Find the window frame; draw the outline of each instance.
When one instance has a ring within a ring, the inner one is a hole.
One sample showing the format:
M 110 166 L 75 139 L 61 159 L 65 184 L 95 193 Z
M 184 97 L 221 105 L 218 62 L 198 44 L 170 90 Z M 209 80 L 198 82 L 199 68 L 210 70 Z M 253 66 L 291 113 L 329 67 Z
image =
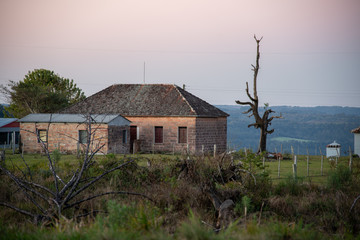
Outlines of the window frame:
M 164 142 L 164 130 L 163 126 L 154 126 L 154 143 L 157 144 L 163 144 Z M 161 136 L 158 136 L 157 134 L 157 132 L 158 134 L 157 129 L 161 129 Z M 161 140 L 161 142 L 157 140 L 160 138 Z
M 88 132 L 87 130 L 78 130 L 78 142 L 81 144 L 87 144 Z M 86 136 L 84 137 L 82 137 L 81 132 L 85 132 L 86 134 Z M 81 141 L 85 139 L 85 142 Z
M 47 143 L 48 141 L 48 133 L 46 129 L 36 129 L 37 137 L 37 142 L 40 143 L 42 142 Z M 44 132 L 45 133 L 44 135 L 40 133 Z M 45 138 L 45 141 L 42 139 Z
M 127 131 L 128 130 L 124 129 L 122 131 L 122 143 L 125 144 L 127 143 Z
M 187 144 L 188 142 L 188 130 L 187 126 L 179 126 L 178 129 L 178 143 L 183 144 Z M 183 141 L 181 141 L 184 137 L 181 137 L 181 129 L 185 129 L 185 140 Z

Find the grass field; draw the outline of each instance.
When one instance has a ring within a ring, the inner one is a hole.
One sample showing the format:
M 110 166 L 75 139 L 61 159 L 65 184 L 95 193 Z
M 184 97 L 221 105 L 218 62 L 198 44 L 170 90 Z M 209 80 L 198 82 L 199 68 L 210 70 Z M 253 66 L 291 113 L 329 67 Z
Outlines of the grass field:
M 351 205 L 360 192 L 359 158 L 354 159 L 353 175 L 347 171 L 349 157 L 343 157 L 338 160 L 338 169 L 335 163 L 324 158 L 323 165 L 323 176 L 321 176 L 321 156 L 309 156 L 309 176 L 307 176 L 307 156 L 298 156 L 297 174 L 299 181 L 293 178 L 293 160 L 281 160 L 280 177 L 278 177 L 278 160 L 267 160 L 263 171 L 261 157 L 251 153 L 244 157 L 244 152 L 238 152 L 230 156 L 205 157 L 195 156 L 188 156 L 172 154 L 96 155 L 94 165 L 86 174 L 86 178 L 90 179 L 126 159 L 135 159 L 136 163 L 130 165 L 110 174 L 83 193 L 76 199 L 93 199 L 88 202 L 84 202 L 73 208 L 66 210 L 58 217 L 52 205 L 46 201 L 38 200 L 52 215 L 51 221 L 45 222 L 40 225 L 33 225 L 23 216 L 9 208 L 0 207 L 0 239 L 235 239 L 353 239 L 360 236 L 360 204 L 356 205 L 353 210 L 349 211 Z M 5 162 L 8 168 L 20 177 L 27 174 L 27 169 L 33 172 L 31 179 L 55 192 L 52 174 L 49 170 L 47 157 L 39 154 L 25 154 L 24 158 L 30 169 L 28 169 L 20 155 L 7 151 Z M 0 172 L 0 202 L 10 202 L 26 210 L 38 212 L 36 206 L 30 201 L 24 201 L 28 195 L 22 193 L 17 185 L 8 177 Z M 217 194 L 222 200 L 230 199 L 235 203 L 231 219 L 233 223 L 219 232 L 214 233 L 214 226 L 219 219 L 208 192 Z M 72 155 L 63 155 L 55 151 L 51 155 L 60 176 L 70 180 L 73 171 L 80 166 L 82 159 Z M 97 193 L 117 191 L 134 192 L 150 197 L 144 198 L 134 195 L 107 195 L 97 199 L 90 197 Z M 235 166 L 244 170 L 239 177 L 233 174 Z M 257 179 L 255 183 L 248 173 L 249 165 Z M 346 166 L 346 172 L 340 165 Z M 268 172 L 270 177 L 262 171 Z M 84 213 L 88 217 L 81 217 Z
M 304 182 L 318 183 L 321 184 L 327 181 L 328 172 L 336 167 L 336 161 L 327 159 L 324 155 L 323 160 L 323 170 L 321 173 L 321 156 L 309 156 L 309 176 L 307 172 L 307 156 L 301 155 L 297 157 L 297 177 L 302 178 Z M 291 159 L 285 159 L 280 161 L 280 175 L 279 172 L 279 160 L 267 159 L 265 163 L 265 168 L 271 178 L 275 183 L 290 176 L 293 176 L 293 165 L 294 161 Z M 128 157 L 137 159 L 137 164 L 140 166 L 146 166 L 148 160 L 151 161 L 155 161 L 158 163 L 165 163 L 174 160 L 178 160 L 183 158 L 183 156 L 175 154 L 176 155 L 170 154 L 131 154 L 127 155 L 116 155 L 116 157 L 120 159 L 124 157 Z M 38 154 L 25 154 L 24 157 L 28 164 L 32 165 L 47 164 L 46 156 Z M 59 166 L 66 165 L 68 166 L 77 164 L 81 160 L 76 157 L 77 156 L 62 154 L 58 156 L 59 160 L 58 162 Z M 25 166 L 20 154 L 14 154 L 10 151 L 6 151 L 6 155 L 7 161 L 14 161 L 14 163 Z M 349 156 L 340 157 L 337 164 L 349 166 Z M 94 156 L 96 160 L 100 161 L 114 156 L 110 155 L 100 155 Z M 355 159 L 353 164 L 359 164 Z
M 336 160 L 328 160 L 325 156 L 323 159 L 323 171 L 321 174 L 321 156 L 309 156 L 309 176 L 307 170 L 307 156 L 301 155 L 297 157 L 297 176 L 301 178 L 306 182 L 319 183 L 325 183 L 328 175 L 328 172 L 336 167 Z M 289 176 L 293 176 L 293 165 L 294 161 L 292 160 L 281 160 L 280 165 L 280 178 L 278 172 L 279 162 L 276 160 L 269 161 L 265 163 L 269 172 L 271 179 L 275 181 L 283 179 Z M 338 161 L 338 165 L 344 165 L 348 166 L 349 162 L 349 157 L 341 157 Z

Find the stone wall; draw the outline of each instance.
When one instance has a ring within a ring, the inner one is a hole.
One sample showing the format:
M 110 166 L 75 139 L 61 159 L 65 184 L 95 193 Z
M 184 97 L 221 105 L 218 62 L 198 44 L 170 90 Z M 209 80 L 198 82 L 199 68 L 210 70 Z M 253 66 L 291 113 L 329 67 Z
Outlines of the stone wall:
M 216 145 L 216 151 L 221 153 L 226 151 L 227 145 L 227 117 L 221 117 L 219 118 L 196 118 L 196 151 L 201 152 L 203 148 L 205 152 L 214 152 L 214 145 Z
M 140 151 L 143 152 L 150 152 L 154 150 L 156 152 L 186 152 L 189 145 L 189 151 L 193 153 L 195 152 L 195 129 L 196 117 L 136 117 L 126 116 L 126 118 L 132 122 L 130 126 L 137 126 L 139 135 Z M 187 127 L 187 143 L 178 143 L 178 127 Z M 163 126 L 163 143 L 155 143 L 155 126 Z
M 215 143 L 217 147 L 217 152 L 222 152 L 226 151 L 227 143 L 227 117 L 215 118 L 178 117 L 137 117 L 125 116 L 132 122 L 131 125 L 138 127 L 138 134 L 140 145 L 140 151 L 145 152 L 157 151 L 172 152 L 179 152 L 184 153 L 188 148 L 191 153 L 201 153 L 204 145 L 204 152 L 213 152 Z M 187 127 L 187 143 L 178 143 L 178 131 L 179 127 Z M 155 143 L 155 126 L 163 126 L 163 143 Z
M 125 154 L 129 153 L 130 147 L 130 135 L 129 126 L 108 126 L 108 153 Z M 125 131 L 126 136 L 123 136 L 123 131 Z
M 48 123 L 21 123 L 20 128 L 21 140 L 24 145 L 24 152 L 31 153 L 40 152 L 44 152 L 40 142 L 38 142 L 37 133 L 36 135 L 37 129 L 46 130 L 48 129 L 48 138 L 47 142 L 48 148 L 50 152 L 56 149 L 63 153 L 76 153 L 78 149 L 82 150 L 85 146 L 82 144 L 78 144 L 79 136 L 79 130 L 86 130 L 87 128 L 86 124 L 70 123 L 53 123 L 49 125 Z M 93 149 L 101 145 L 105 144 L 100 152 L 104 153 L 108 153 L 108 126 L 105 124 L 93 124 L 91 129 L 96 130 L 93 143 Z

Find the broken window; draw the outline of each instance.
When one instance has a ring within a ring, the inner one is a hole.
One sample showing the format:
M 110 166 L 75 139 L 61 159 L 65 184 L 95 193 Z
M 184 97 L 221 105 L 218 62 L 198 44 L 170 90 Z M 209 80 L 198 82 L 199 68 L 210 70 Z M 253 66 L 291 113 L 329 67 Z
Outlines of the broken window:
M 38 142 L 42 141 L 43 142 L 47 142 L 47 130 L 43 129 L 37 129 L 37 132 Z

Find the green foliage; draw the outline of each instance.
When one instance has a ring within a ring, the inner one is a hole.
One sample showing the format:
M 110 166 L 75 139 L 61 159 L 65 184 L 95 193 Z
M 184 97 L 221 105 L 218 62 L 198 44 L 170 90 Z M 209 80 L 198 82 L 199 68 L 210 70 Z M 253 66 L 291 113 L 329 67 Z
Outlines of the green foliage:
M 161 222 L 157 220 L 159 216 L 159 211 L 154 207 L 148 207 L 144 205 L 134 205 L 136 204 L 128 205 L 122 204 L 112 200 L 107 202 L 107 208 L 109 213 L 108 216 L 98 216 L 96 222 L 97 227 L 101 229 L 107 228 L 121 232 L 127 231 L 140 232 L 147 232 L 157 230 Z
M 329 172 L 328 178 L 328 182 L 327 183 L 329 188 L 336 189 L 341 189 L 346 186 L 351 182 L 352 178 L 351 172 L 350 171 L 348 167 L 341 165 L 340 165 L 334 170 Z
M 242 160 L 245 169 L 246 169 L 252 172 L 256 172 L 260 173 L 262 171 L 267 167 L 263 165 L 263 157 L 265 156 L 265 152 L 261 153 L 262 154 L 257 154 L 251 151 L 250 150 Z
M 84 99 L 85 97 L 84 93 L 76 85 L 73 80 L 70 80 L 59 76 L 52 71 L 44 69 L 35 69 L 27 74 L 22 81 L 16 82 L 10 81 L 7 87 L 3 87 L 2 92 L 11 99 L 10 106 L 4 108 L 12 115 L 19 118 L 20 118 L 30 113 L 51 113 L 56 112 L 72 104 Z
M 241 202 L 243 207 L 248 209 L 248 211 L 250 211 L 251 205 L 251 198 L 249 198 L 249 197 L 245 195 L 245 196 L 242 197 L 242 201 Z
M 288 176 L 287 178 L 279 183 L 275 186 L 274 193 L 277 195 L 284 196 L 288 194 L 295 196 L 297 196 L 301 194 L 303 192 L 304 188 L 303 184 L 303 180 L 304 179 L 299 177 L 295 178 L 292 176 Z
M 335 180 L 343 183 L 339 189 L 335 189 L 330 185 L 315 185 L 303 183 L 303 178 L 295 179 L 291 176 L 272 186 L 272 181 L 259 165 L 253 164 L 252 172 L 256 178 L 256 186 L 250 174 L 241 171 L 241 178 L 228 177 L 230 160 L 234 160 L 236 165 L 240 159 L 214 158 L 210 157 L 198 158 L 191 156 L 191 160 L 184 162 L 155 155 L 151 156 L 151 167 L 146 166 L 146 161 L 150 159 L 141 154 L 134 164 L 108 176 L 98 185 L 91 189 L 95 195 L 106 187 L 109 191 L 125 191 L 142 193 L 155 200 L 155 202 L 129 195 L 110 195 L 83 203 L 75 210 L 80 214 L 99 209 L 98 215 L 77 219 L 60 220 L 53 226 L 40 227 L 27 225 L 20 214 L 13 214 L 10 209 L 0 207 L 0 239 L 200 239 L 337 239 L 355 238 L 360 231 L 359 218 L 360 205 L 356 205 L 350 214 L 349 209 L 360 188 L 356 177 L 347 178 L 346 168 L 342 169 L 343 162 L 339 161 L 338 169 L 334 169 Z M 215 182 L 216 187 L 215 191 L 221 199 L 232 199 L 235 203 L 235 216 L 240 218 L 217 234 L 212 227 L 217 217 L 214 207 L 200 187 L 208 186 L 211 182 Z M 33 172 L 33 179 L 48 182 L 54 177 L 51 172 L 41 169 L 48 168 L 45 156 L 32 155 L 28 165 Z M 102 172 L 106 169 L 111 168 L 124 161 L 124 156 L 110 154 L 97 156 L 91 171 Z M 6 193 L 0 196 L 0 202 L 18 198 L 18 206 L 29 210 L 30 205 L 21 203 L 22 198 L 13 194 L 17 188 L 15 184 L 9 185 L 9 180 L 0 175 L 0 192 Z M 69 178 L 77 164 L 74 156 L 62 155 L 57 167 L 70 174 L 65 176 Z M 24 170 L 20 157 L 18 161 L 8 161 L 9 167 L 16 163 Z M 248 213 L 246 223 L 243 217 L 245 205 Z M 185 163 L 188 171 L 181 171 Z M 194 209 L 196 216 L 191 211 L 189 216 L 189 208 Z M 242 161 L 244 153 L 239 153 Z M 354 165 L 353 174 L 357 171 Z M 252 163 L 257 162 L 252 158 Z
M 176 235 L 178 239 L 197 240 L 210 240 L 231 239 L 235 239 L 230 236 L 229 232 L 231 232 L 231 230 L 223 231 L 218 234 L 217 234 L 210 228 L 201 223 L 201 221 L 196 217 L 192 211 L 191 210 L 187 221 L 183 222 L 178 231 Z
M 59 162 L 61 159 L 61 154 L 59 150 L 57 149 L 56 149 L 52 152 L 51 156 L 52 154 L 52 159 L 53 159 L 55 163 L 59 163 Z
M 241 198 L 241 201 L 237 202 L 236 202 L 235 206 L 234 211 L 236 215 L 240 216 L 244 214 L 245 214 L 245 207 L 246 209 L 247 214 L 248 214 L 254 211 L 254 206 L 250 197 L 246 195 Z

